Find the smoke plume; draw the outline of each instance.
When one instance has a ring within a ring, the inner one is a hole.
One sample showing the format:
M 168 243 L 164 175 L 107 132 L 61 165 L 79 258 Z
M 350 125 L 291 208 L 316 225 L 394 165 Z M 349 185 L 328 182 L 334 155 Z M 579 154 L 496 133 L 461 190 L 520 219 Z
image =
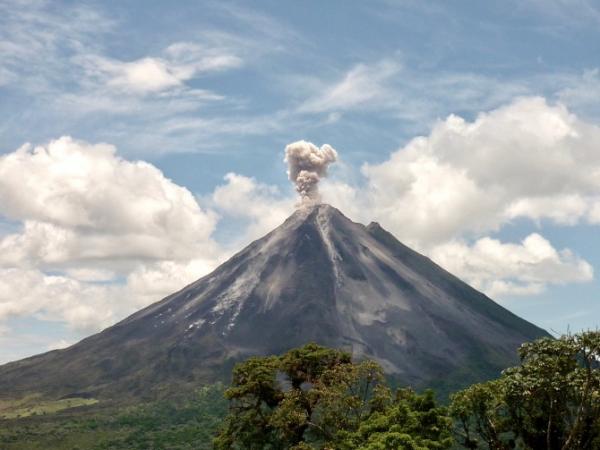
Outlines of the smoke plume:
M 320 197 L 318 191 L 318 184 L 321 178 L 327 176 L 327 169 L 329 165 L 337 160 L 337 152 L 330 145 L 325 144 L 320 148 L 309 142 L 302 140 L 287 145 L 285 149 L 285 157 L 284 161 L 288 163 L 288 177 L 295 185 L 296 190 L 300 195 L 303 201 L 318 201 Z

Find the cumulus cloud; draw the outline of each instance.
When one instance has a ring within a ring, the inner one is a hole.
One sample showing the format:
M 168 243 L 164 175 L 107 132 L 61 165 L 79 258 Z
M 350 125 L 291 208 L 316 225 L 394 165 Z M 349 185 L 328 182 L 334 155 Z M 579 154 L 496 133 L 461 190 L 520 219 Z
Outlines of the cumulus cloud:
M 146 162 L 125 160 L 117 156 L 115 148 L 105 144 L 91 144 L 64 137 L 35 148 L 28 145 L 0 157 L 0 215 L 22 225 L 0 235 L 0 319 L 34 314 L 47 320 L 62 321 L 77 330 L 95 331 L 112 323 L 125 315 L 178 289 L 214 268 L 222 256 L 222 251 L 212 237 L 217 221 L 217 213 L 200 207 L 191 192 L 168 179 L 157 168 Z
M 125 282 L 99 283 L 89 280 L 83 281 L 73 277 L 69 274 L 51 275 L 35 268 L 0 268 L 0 321 L 12 317 L 35 317 L 41 320 L 65 323 L 71 330 L 81 333 L 88 333 L 98 331 L 113 324 L 127 315 L 176 291 L 210 271 L 215 265 L 202 260 L 192 260 L 188 262 L 162 261 L 149 264 L 141 264 L 127 275 Z
M 258 182 L 253 178 L 229 172 L 224 178 L 226 183 L 217 187 L 214 191 L 211 198 L 212 204 L 217 211 L 227 216 L 228 220 L 240 219 L 244 221 L 245 232 L 239 237 L 233 240 L 233 245 L 238 247 L 264 235 L 279 225 L 293 212 L 295 200 L 282 194 L 277 187 Z
M 363 166 L 364 185 L 356 187 L 339 181 L 326 183 L 322 188 L 324 199 L 333 202 L 360 221 L 378 220 L 408 244 L 435 256 L 435 246 L 443 246 L 457 238 L 476 239 L 493 232 L 517 219 L 525 219 L 540 223 L 546 220 L 563 226 L 597 221 L 600 196 L 600 155 L 597 145 L 600 140 L 600 128 L 577 117 L 560 104 L 550 105 L 542 97 L 519 98 L 505 106 L 479 115 L 472 123 L 454 114 L 435 125 L 429 135 L 414 138 L 382 163 Z M 563 257 L 561 261 L 580 273 L 581 277 L 571 276 L 572 281 L 584 281 L 590 278 L 586 267 Z M 458 276 L 469 276 L 470 272 L 460 266 L 455 268 Z M 485 252 L 479 252 L 479 263 L 491 255 Z M 505 275 L 498 268 L 497 279 L 507 281 Z M 548 276 L 545 282 L 552 282 L 553 276 Z M 439 249 L 438 258 L 445 253 Z
M 139 260 L 188 259 L 201 251 L 207 254 L 215 251 L 215 243 L 209 238 L 216 225 L 216 216 L 212 212 L 202 209 L 189 191 L 167 179 L 156 167 L 141 161 L 127 161 L 117 156 L 115 148 L 105 144 L 90 144 L 63 137 L 46 145 L 33 148 L 27 144 L 14 152 L 0 157 L 0 214 L 12 220 L 22 221 L 23 225 L 19 232 L 5 236 L 0 241 L 0 265 L 27 264 L 31 266 L 103 260 Z
M 177 291 L 211 271 L 221 262 L 226 254 L 221 254 L 217 257 L 213 258 L 196 257 L 186 261 L 173 261 L 169 260 L 157 261 L 150 264 L 141 264 L 127 276 L 126 284 L 122 291 L 129 300 L 128 303 L 129 313 L 141 308 Z M 120 317 L 125 316 L 121 313 Z
M 284 161 L 288 164 L 288 177 L 295 185 L 296 190 L 300 195 L 303 201 L 310 200 L 315 201 L 319 200 L 318 184 L 321 178 L 327 176 L 327 169 L 329 165 L 337 160 L 337 153 L 330 145 L 325 144 L 320 148 L 309 142 L 302 140 L 287 145 L 285 149 L 285 157 Z
M 498 240 L 487 237 L 479 239 L 471 245 L 461 241 L 452 241 L 435 247 L 430 253 L 431 257 L 450 272 L 458 274 L 473 286 L 484 291 L 493 297 L 508 294 L 536 294 L 542 291 L 548 283 L 561 284 L 592 281 L 594 272 L 592 266 L 587 262 L 575 255 L 568 249 L 557 251 L 548 240 L 537 233 L 532 233 L 519 244 L 503 243 Z
M 84 331 L 97 330 L 109 325 L 114 318 L 114 305 L 123 297 L 115 298 L 112 287 L 99 285 L 81 283 L 68 277 L 46 275 L 39 270 L 33 269 L 8 268 L 0 270 L 0 320 L 12 316 L 34 315 L 46 320 L 65 321 L 75 329 Z
M 429 135 L 414 138 L 382 164 L 364 165 L 362 170 L 366 183 L 365 190 L 341 184 L 327 184 L 326 196 L 337 196 L 342 203 L 348 198 L 349 207 L 355 209 L 357 201 L 366 215 L 371 215 L 386 222 L 401 238 L 418 245 L 444 242 L 463 233 L 479 234 L 497 230 L 503 225 L 515 219 L 549 220 L 562 224 L 594 220 L 593 209 L 600 198 L 600 152 L 596 149 L 600 138 L 600 127 L 581 120 L 561 105 L 550 105 L 541 97 L 519 99 L 506 106 L 481 114 L 472 123 L 453 115 L 435 125 Z

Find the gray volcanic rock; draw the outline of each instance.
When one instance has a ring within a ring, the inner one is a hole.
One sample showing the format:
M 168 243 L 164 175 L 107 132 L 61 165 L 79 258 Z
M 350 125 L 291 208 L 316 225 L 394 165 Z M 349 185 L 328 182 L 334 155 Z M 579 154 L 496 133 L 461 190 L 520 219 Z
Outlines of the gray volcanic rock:
M 459 385 L 496 376 L 502 368 L 518 363 L 516 350 L 521 343 L 548 335 L 545 331 L 514 315 L 426 258 L 403 245 L 376 223 L 365 226 L 351 221 L 335 208 L 323 204 L 299 209 L 275 230 L 251 244 L 208 275 L 117 324 L 70 347 L 0 366 L 0 398 L 33 391 L 53 396 L 84 392 L 103 397 L 121 395 L 142 396 L 168 387 L 226 379 L 234 362 L 249 356 L 273 354 L 310 342 L 351 350 L 357 358 L 374 358 L 397 380 L 419 387 L 435 384 Z

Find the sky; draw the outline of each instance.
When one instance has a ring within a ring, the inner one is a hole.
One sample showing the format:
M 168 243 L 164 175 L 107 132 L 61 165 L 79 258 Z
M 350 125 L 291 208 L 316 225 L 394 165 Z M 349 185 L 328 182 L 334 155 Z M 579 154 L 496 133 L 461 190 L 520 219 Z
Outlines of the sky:
M 600 327 L 600 24 L 600 3 L 592 0 L 414 1 L 194 1 L 166 2 L 142 0 L 124 2 L 0 0 L 0 363 L 72 344 L 203 276 L 248 243 L 280 224 L 296 207 L 299 199 L 286 175 L 285 146 L 300 139 L 333 148 L 338 157 L 319 184 L 321 198 L 361 224 L 376 221 L 399 238 L 517 314 L 557 335 Z

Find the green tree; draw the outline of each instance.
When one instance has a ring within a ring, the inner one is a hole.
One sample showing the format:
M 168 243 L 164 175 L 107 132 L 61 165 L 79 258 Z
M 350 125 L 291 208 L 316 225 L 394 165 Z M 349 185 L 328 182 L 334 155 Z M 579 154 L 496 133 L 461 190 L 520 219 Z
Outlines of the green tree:
M 452 396 L 451 414 L 457 421 L 461 445 L 475 450 L 481 444 L 493 450 L 516 448 L 559 450 L 600 449 L 600 332 L 594 331 L 553 339 L 547 338 L 523 345 L 518 352 L 522 362 L 520 366 L 505 370 L 499 380 L 472 386 Z
M 381 367 L 372 361 L 354 363 L 348 353 L 309 344 L 301 348 L 292 350 L 279 357 L 252 358 L 234 367 L 232 385 L 225 393 L 230 402 L 230 412 L 214 444 L 217 449 L 423 449 L 442 449 L 451 446 L 451 423 L 444 408 L 437 407 L 432 392 L 420 396 L 409 390 L 399 390 L 395 397 L 386 385 Z
M 363 450 L 384 450 L 395 449 L 418 450 L 433 450 L 450 448 L 453 442 L 451 431 L 452 420 L 448 417 L 446 408 L 436 406 L 433 390 L 426 391 L 423 395 L 419 395 L 410 389 L 402 389 L 397 391 L 394 401 L 389 401 L 385 408 L 375 411 L 363 420 L 356 431 L 341 434 L 345 436 L 335 448 L 346 450 L 358 449 Z

